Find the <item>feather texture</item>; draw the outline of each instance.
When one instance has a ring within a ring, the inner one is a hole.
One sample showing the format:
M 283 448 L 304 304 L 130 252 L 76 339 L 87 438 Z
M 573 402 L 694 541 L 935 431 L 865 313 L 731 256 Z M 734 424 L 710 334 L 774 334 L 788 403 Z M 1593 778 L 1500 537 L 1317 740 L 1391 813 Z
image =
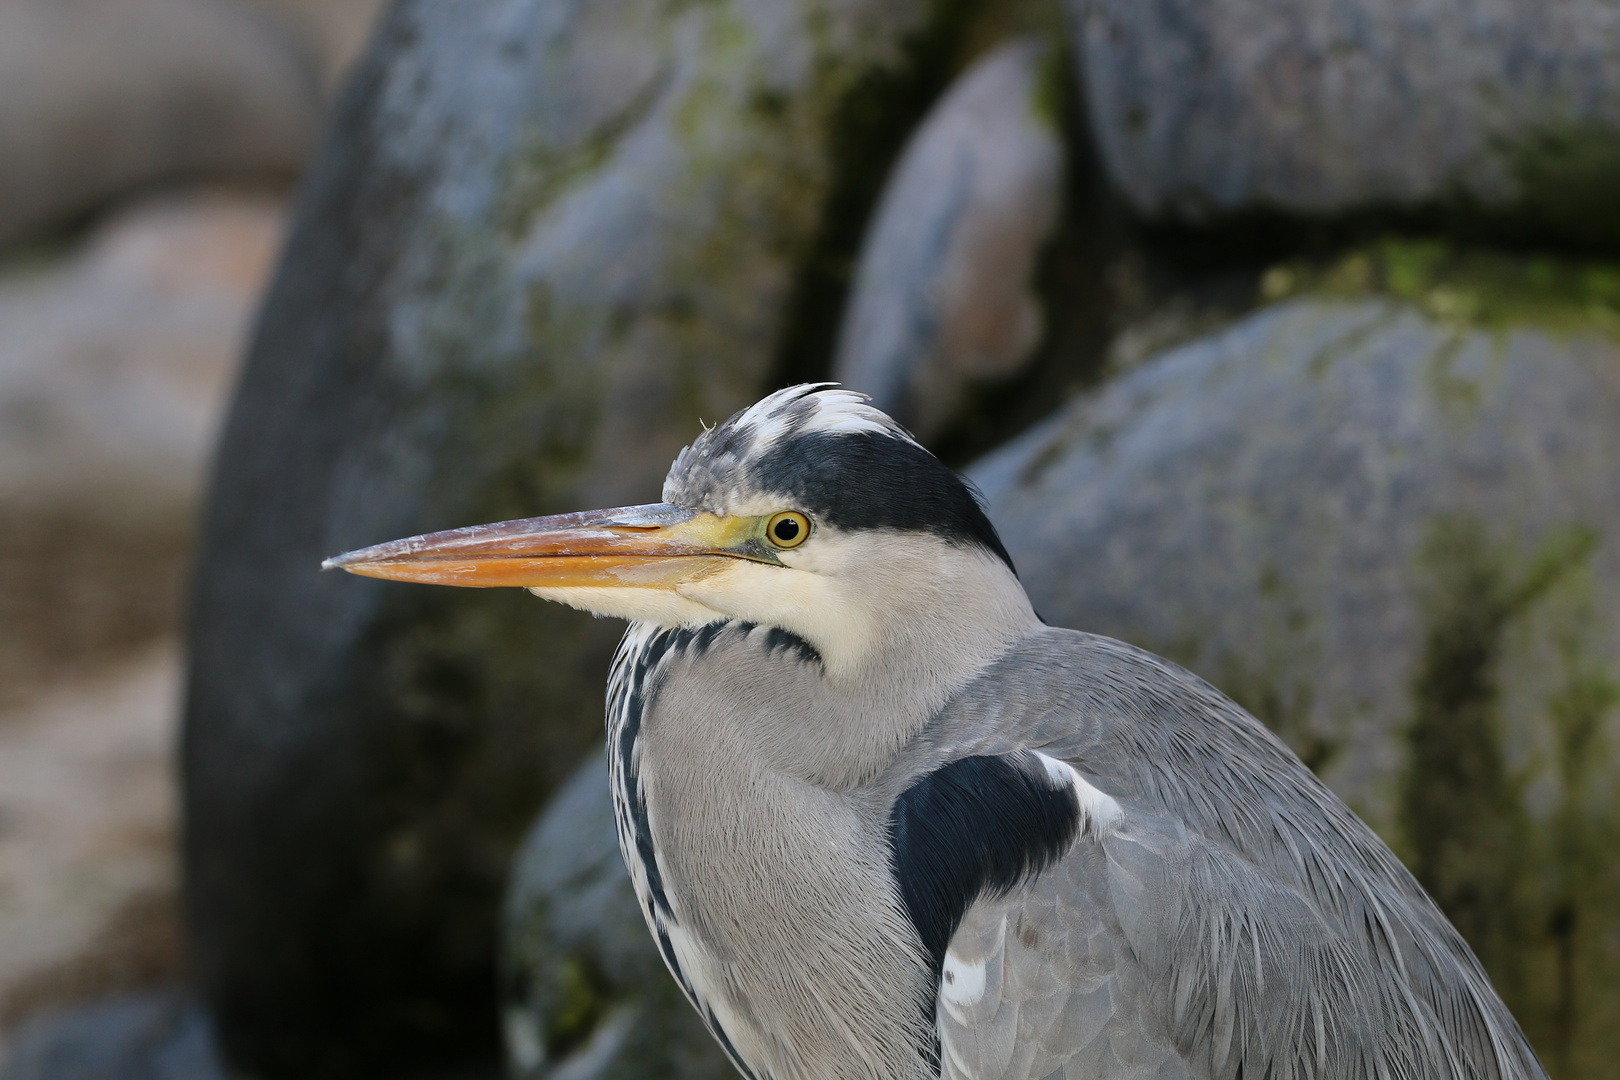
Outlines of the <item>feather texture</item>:
M 686 942 L 662 947 L 695 1004 L 749 1076 L 772 1080 L 942 1077 L 970 1080 L 1141 1077 L 1235 1080 L 1543 1080 L 1545 1073 L 1465 944 L 1390 851 L 1264 727 L 1202 681 L 1162 660 L 1109 639 L 1049 628 L 1033 633 L 975 676 L 866 783 L 839 793 L 790 777 L 770 754 L 774 726 L 826 722 L 814 697 L 823 678 L 812 654 L 757 626 L 722 624 L 696 631 L 631 631 L 614 674 L 615 783 L 622 843 L 655 933 Z M 939 867 L 963 883 L 963 899 L 937 905 L 914 894 L 919 828 Z M 932 1002 L 934 1031 L 900 1014 L 923 994 Z M 1089 790 L 1090 825 L 1080 812 L 1080 788 L 1061 789 L 1059 763 Z M 948 913 L 937 927 L 917 913 L 930 907 Z
M 1263 726 L 1202 681 L 1161 659 L 1108 639 L 1053 629 L 1017 647 L 966 688 L 900 758 L 908 775 L 920 762 L 1033 745 L 1074 767 L 1122 808 L 1110 830 L 1081 840 L 1055 868 L 1005 897 L 985 897 L 965 916 L 950 950 L 1001 972 L 994 989 L 968 1012 L 940 1007 L 946 1074 L 984 1080 L 999 1077 L 1178 1075 L 1216 1080 L 1538 1080 L 1546 1075 L 1465 943 L 1388 848 Z M 1016 1047 L 1007 1059 L 974 1048 Z

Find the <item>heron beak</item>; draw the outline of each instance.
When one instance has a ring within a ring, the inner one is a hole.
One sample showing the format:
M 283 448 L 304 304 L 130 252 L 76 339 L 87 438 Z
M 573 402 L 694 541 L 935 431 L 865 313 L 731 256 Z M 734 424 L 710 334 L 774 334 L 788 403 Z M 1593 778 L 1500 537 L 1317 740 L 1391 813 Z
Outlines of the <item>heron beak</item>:
M 325 561 L 322 569 L 342 569 L 358 575 L 401 581 L 470 587 L 568 588 L 573 587 L 637 587 L 669 589 L 722 570 L 730 560 L 758 558 L 748 550 L 758 544 L 760 520 L 753 518 L 722 517 L 662 503 L 502 522 L 427 534 L 359 549 Z

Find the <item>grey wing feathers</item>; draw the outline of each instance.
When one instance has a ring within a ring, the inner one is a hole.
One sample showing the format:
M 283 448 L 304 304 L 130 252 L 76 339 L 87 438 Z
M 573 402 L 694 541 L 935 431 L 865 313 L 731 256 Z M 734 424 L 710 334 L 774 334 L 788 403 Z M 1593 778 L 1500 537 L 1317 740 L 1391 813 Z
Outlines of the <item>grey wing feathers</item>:
M 1007 897 L 980 899 L 953 936 L 947 960 L 974 990 L 976 965 L 983 963 L 984 995 L 972 1002 L 942 983 L 938 1012 L 945 1074 L 977 1080 L 1156 1076 L 1241 1080 L 1543 1080 L 1545 1073 L 1468 948 L 1388 849 L 1263 727 L 1202 682 L 1162 660 L 1109 640 L 1056 630 L 1038 641 L 1045 654 L 1016 659 L 1017 666 L 1084 671 L 1084 678 L 998 679 L 994 670 L 949 710 L 935 752 L 984 751 L 984 738 L 1036 747 L 1065 761 L 1125 809 L 1113 830 L 1080 840 L 1060 865 Z M 1030 693 L 1013 688 L 1033 682 L 1048 688 Z
M 1044 873 L 1036 883 L 1003 900 L 974 905 L 952 939 L 937 1009 L 943 1080 L 992 1080 L 996 1078 L 1079 1080 L 1183 1080 L 1189 1075 L 1178 1051 L 1155 1016 L 1142 1014 L 1149 998 L 1140 967 L 1133 962 L 1128 944 L 1106 913 L 1110 907 L 1101 853 L 1091 844 L 1088 852 Z

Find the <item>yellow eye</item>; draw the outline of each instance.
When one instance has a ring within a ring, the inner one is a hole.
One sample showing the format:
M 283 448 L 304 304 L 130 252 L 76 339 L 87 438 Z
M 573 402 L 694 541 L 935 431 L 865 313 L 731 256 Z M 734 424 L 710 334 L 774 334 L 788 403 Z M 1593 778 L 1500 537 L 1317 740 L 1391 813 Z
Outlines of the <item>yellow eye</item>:
M 801 513 L 794 511 L 786 511 L 773 515 L 768 521 L 765 532 L 770 542 L 778 548 L 789 549 L 799 546 L 808 537 L 811 528 L 809 519 Z

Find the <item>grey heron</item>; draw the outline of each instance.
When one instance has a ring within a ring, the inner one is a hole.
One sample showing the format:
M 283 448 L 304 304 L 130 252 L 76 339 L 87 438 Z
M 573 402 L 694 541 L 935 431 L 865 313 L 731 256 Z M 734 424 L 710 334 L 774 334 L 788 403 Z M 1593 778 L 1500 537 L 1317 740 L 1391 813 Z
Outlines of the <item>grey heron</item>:
M 781 390 L 696 438 L 674 461 L 658 504 L 476 526 L 375 545 L 325 564 L 372 577 L 466 586 L 508 586 L 629 623 L 609 677 L 608 740 L 620 845 L 650 929 L 674 976 L 741 1073 L 752 1080 L 1094 1080 L 1121 1077 L 1257 1080 L 1518 1080 L 1546 1075 L 1470 949 L 1391 851 L 1268 730 L 1208 684 L 1161 658 L 1110 639 L 1046 625 L 1036 616 L 998 536 L 966 483 L 860 395 L 823 383 Z

